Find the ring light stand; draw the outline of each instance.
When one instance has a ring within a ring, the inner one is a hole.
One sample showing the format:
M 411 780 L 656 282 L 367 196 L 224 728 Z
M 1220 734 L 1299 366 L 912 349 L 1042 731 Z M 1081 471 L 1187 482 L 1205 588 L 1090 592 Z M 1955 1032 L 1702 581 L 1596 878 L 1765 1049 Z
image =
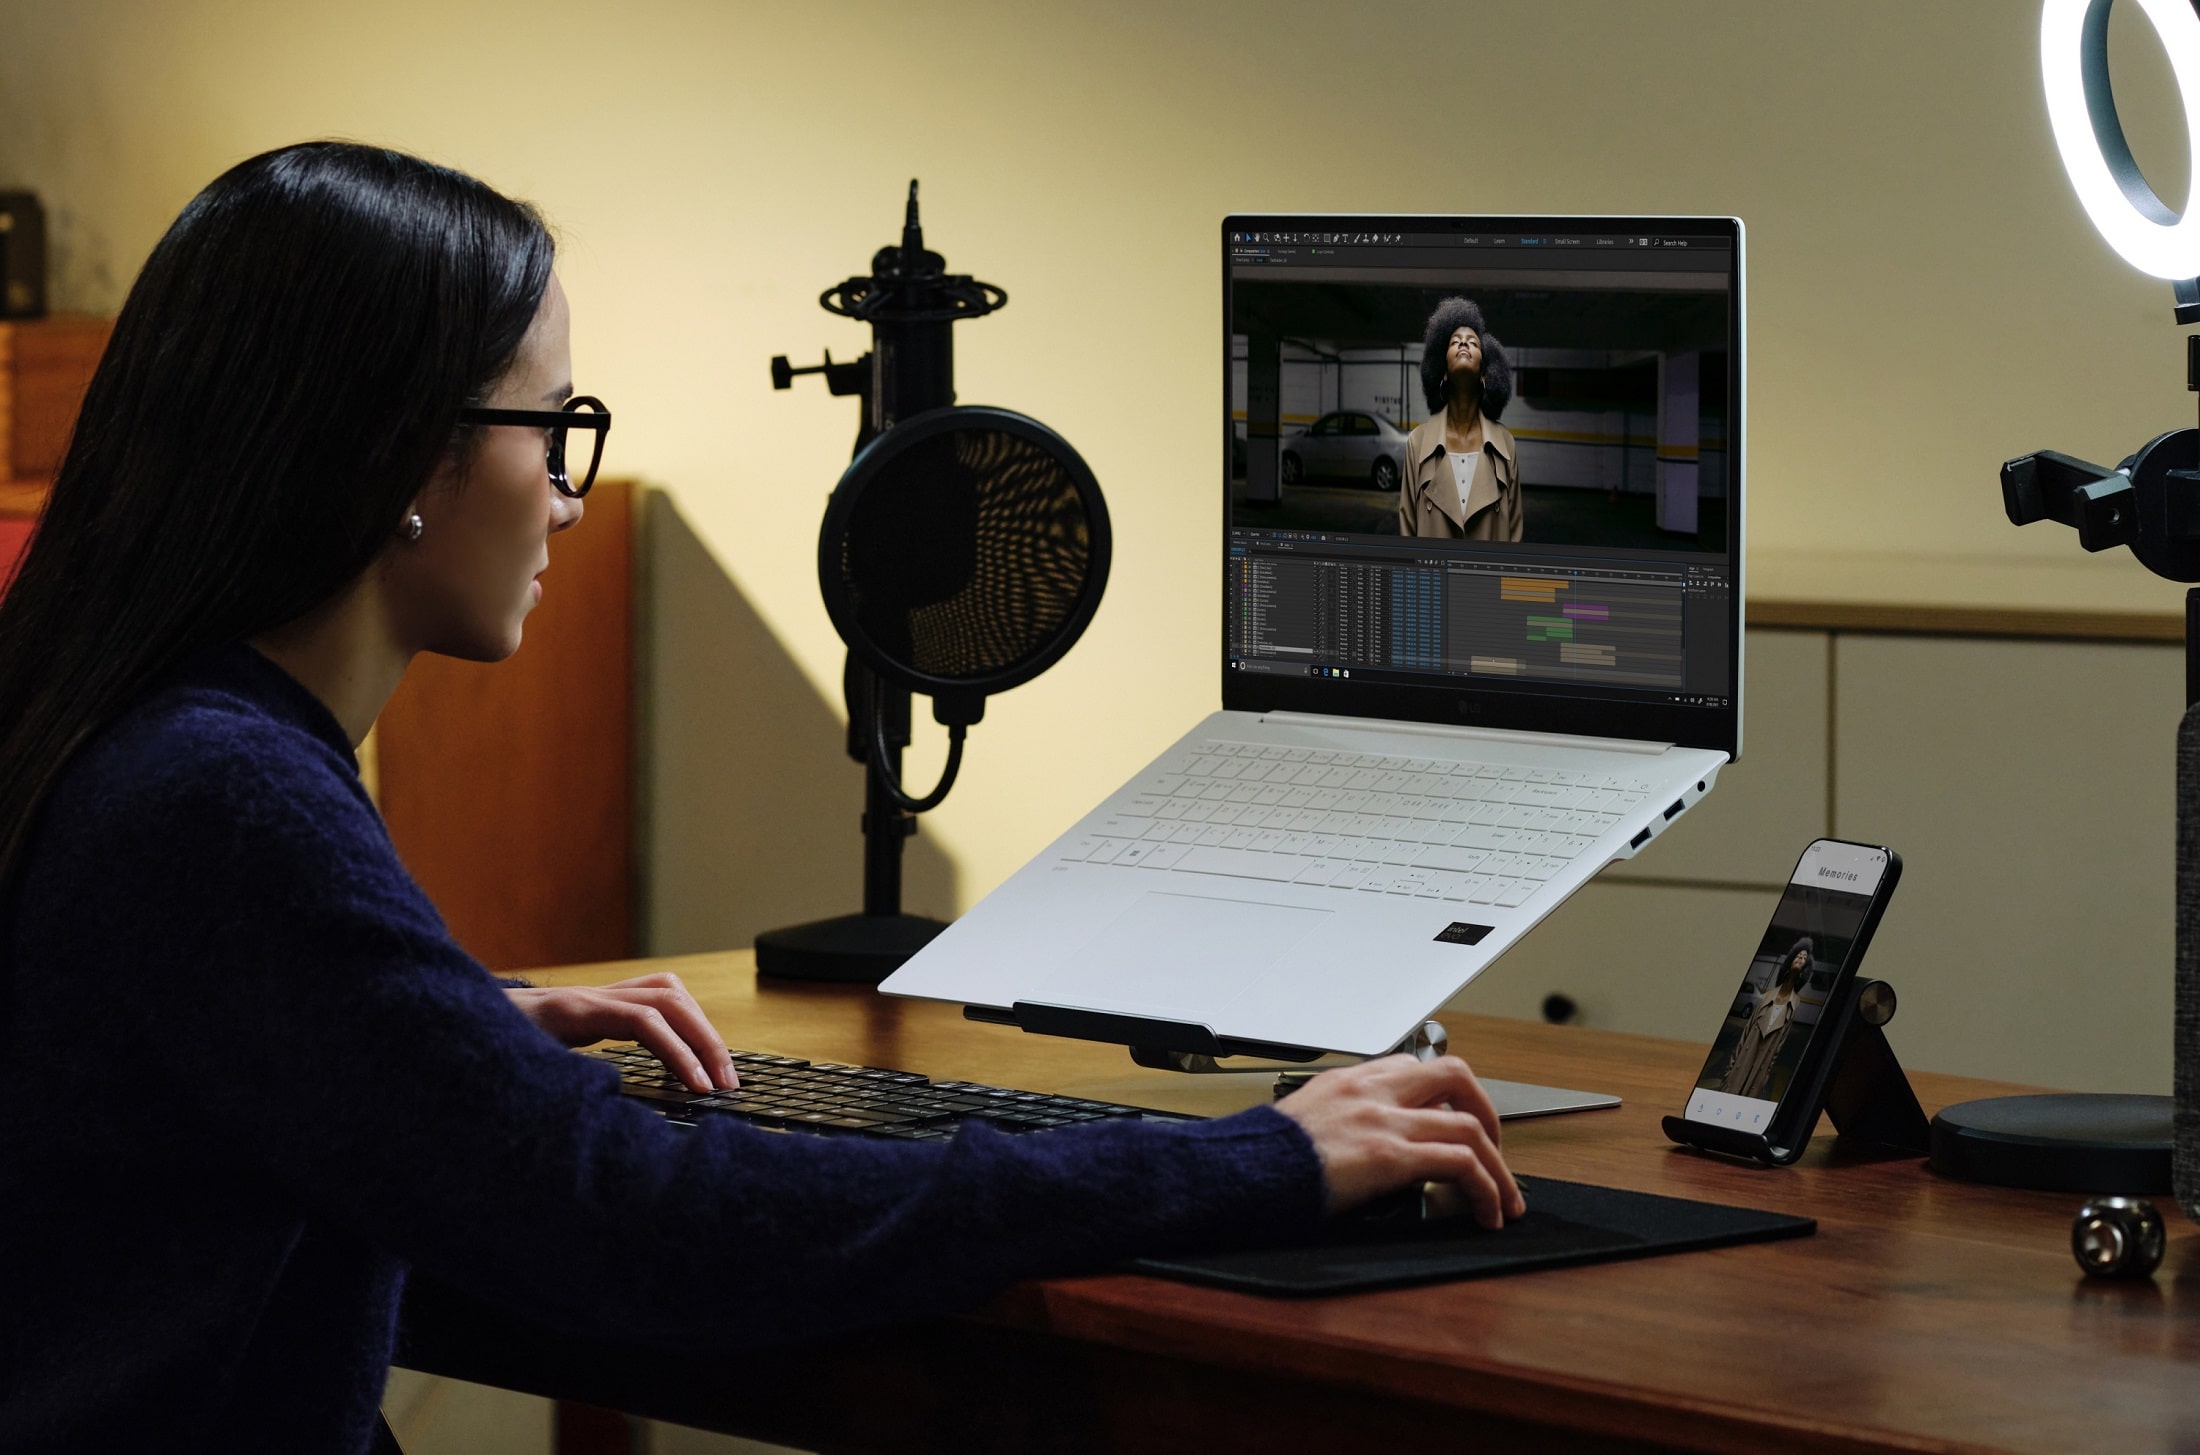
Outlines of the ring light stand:
M 950 791 L 960 767 L 966 730 L 982 717 L 985 697 L 1027 682 L 1068 652 L 1096 610 L 1108 573 L 1111 531 L 1098 483 L 1078 453 L 1044 424 L 1007 410 L 954 406 L 952 325 L 1003 307 L 1005 291 L 945 270 L 944 258 L 923 248 L 915 181 L 911 183 L 901 245 L 878 250 L 871 275 L 848 279 L 820 295 L 827 311 L 872 325 L 874 348 L 858 360 L 793 368 L 784 356 L 771 360 L 774 388 L 787 389 L 798 374 L 822 373 L 832 394 L 861 396 L 864 414 L 854 458 L 830 497 L 819 539 L 819 582 L 828 613 L 849 650 L 844 669 L 848 756 L 866 767 L 863 913 L 764 932 L 756 941 L 758 973 L 778 978 L 876 984 L 947 927 L 940 921 L 901 912 L 903 842 Z M 901 753 L 911 740 L 911 693 L 927 694 L 950 739 L 941 781 L 920 798 L 902 784 Z
M 2200 1215 L 2200 590 L 2189 590 L 2186 609 L 2187 709 L 2179 731 L 2177 780 L 2176 1097 L 2067 1094 L 1987 1099 L 1945 1108 L 1933 1121 L 1933 1166 L 1951 1175 L 2019 1187 L 2099 1193 L 2156 1194 L 2175 1189 L 2188 1214 Z M 2046 0 L 2040 25 L 2043 80 L 2057 144 L 2082 205 L 2109 244 L 2135 268 L 2173 282 L 2175 320 L 2181 325 L 2200 322 L 2200 214 L 2182 218 L 2158 199 L 2135 162 L 2116 114 L 2108 67 L 2108 23 L 2112 0 Z M 2011 460 L 2000 471 L 2005 513 L 2016 526 L 2049 519 L 2073 527 L 2088 552 L 2126 546 L 2154 574 L 2183 583 L 2200 582 L 2200 428 L 2159 434 L 2112 470 L 2049 450 Z M 2188 0 L 2139 0 L 2173 64 L 2200 159 L 2200 22 Z M 2200 392 L 2200 335 L 2188 337 L 2187 387 Z

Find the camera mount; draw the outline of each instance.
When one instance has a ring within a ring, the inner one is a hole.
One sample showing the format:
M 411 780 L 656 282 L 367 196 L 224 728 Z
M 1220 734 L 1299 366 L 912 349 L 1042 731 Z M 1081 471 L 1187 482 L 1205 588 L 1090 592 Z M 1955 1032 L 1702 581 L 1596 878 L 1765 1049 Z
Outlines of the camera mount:
M 2074 528 L 2085 550 L 2093 553 L 2125 545 L 2154 574 L 2180 582 L 2200 582 L 2200 429 L 2184 428 L 2157 435 L 2111 470 L 2049 449 L 2008 461 L 2001 469 L 2003 504 L 2011 523 L 2021 526 L 2048 519 Z M 2187 389 L 2200 393 L 2200 334 L 2187 338 Z

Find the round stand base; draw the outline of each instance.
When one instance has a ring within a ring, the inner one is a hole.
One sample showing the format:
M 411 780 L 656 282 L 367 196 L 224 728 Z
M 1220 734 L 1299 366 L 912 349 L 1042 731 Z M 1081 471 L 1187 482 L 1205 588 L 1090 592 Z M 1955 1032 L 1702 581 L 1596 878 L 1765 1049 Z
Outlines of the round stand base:
M 758 974 L 779 979 L 840 983 L 878 984 L 948 926 L 943 922 L 919 916 L 856 914 L 764 932 L 755 940 Z
M 1992 1098 L 1948 1106 L 1931 1120 L 1931 1167 L 1947 1176 L 2005 1186 L 2065 1192 L 2146 1196 L 2172 1192 L 2172 1098 L 2165 1096 L 2066 1093 Z

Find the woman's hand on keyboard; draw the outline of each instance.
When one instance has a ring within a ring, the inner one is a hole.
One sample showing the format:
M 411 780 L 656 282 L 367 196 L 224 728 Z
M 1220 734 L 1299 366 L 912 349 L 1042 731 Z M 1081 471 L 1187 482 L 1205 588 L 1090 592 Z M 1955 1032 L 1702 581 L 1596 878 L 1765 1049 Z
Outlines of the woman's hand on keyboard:
M 1451 1183 L 1481 1226 L 1495 1228 L 1525 1212 L 1525 1201 L 1501 1154 L 1497 1112 L 1464 1060 L 1452 1056 L 1424 1062 L 1399 1054 L 1321 1073 L 1275 1106 L 1301 1124 L 1313 1142 L 1323 1164 L 1330 1213 L 1341 1212 L 1383 1194 L 1420 1182 Z
M 724 1042 L 676 974 L 659 972 L 598 987 L 575 986 L 507 989 L 512 1002 L 537 1026 L 567 1046 L 583 1046 L 606 1040 L 633 1040 L 648 1048 L 692 1090 L 733 1089 L 739 1082 Z

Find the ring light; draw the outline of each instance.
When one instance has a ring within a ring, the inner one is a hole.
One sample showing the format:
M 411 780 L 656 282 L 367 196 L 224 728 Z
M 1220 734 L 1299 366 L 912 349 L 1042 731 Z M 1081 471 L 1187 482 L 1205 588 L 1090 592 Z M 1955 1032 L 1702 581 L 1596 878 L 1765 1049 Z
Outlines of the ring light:
M 2041 24 L 2042 71 L 2049 116 L 2063 163 L 2084 208 L 2108 244 L 2132 266 L 2159 278 L 2175 281 L 2200 277 L 2200 218 L 2190 206 L 2181 218 L 2154 193 L 2132 155 L 2115 111 L 2108 66 L 2107 29 L 2112 0 L 2045 0 Z M 2190 158 L 2200 163 L 2200 19 L 2189 0 L 2137 0 L 2154 26 L 2167 54 L 2184 101 Z
M 2170 1187 L 2189 1216 L 2200 1218 L 2200 977 L 2200 861 L 2190 850 L 2200 839 L 2200 586 L 2187 592 L 2187 709 L 2178 734 L 2176 924 L 2173 1096 L 2126 1097 L 2094 1093 L 1992 1098 L 1943 1109 L 1931 1122 L 1931 1166 L 1948 1175 L 2028 1188 L 2133 1194 Z M 2044 93 L 2056 141 L 2080 202 L 2106 241 L 2128 264 L 2171 282 L 2178 325 L 2200 320 L 2200 196 L 2179 217 L 2154 193 L 2135 162 L 2116 114 L 2107 58 L 2110 0 L 2045 0 L 2040 23 Z M 2045 449 L 2011 460 L 2000 471 L 2004 508 L 2013 525 L 2051 519 L 2075 528 L 2089 552 L 2127 545 L 2145 568 L 2166 579 L 2200 582 L 2200 428 L 2163 432 L 2113 468 Z M 2189 0 L 2139 0 L 2170 60 L 2185 109 L 2193 164 L 2200 169 L 2200 21 Z M 2187 387 L 2200 392 L 2200 333 L 2187 337 Z

